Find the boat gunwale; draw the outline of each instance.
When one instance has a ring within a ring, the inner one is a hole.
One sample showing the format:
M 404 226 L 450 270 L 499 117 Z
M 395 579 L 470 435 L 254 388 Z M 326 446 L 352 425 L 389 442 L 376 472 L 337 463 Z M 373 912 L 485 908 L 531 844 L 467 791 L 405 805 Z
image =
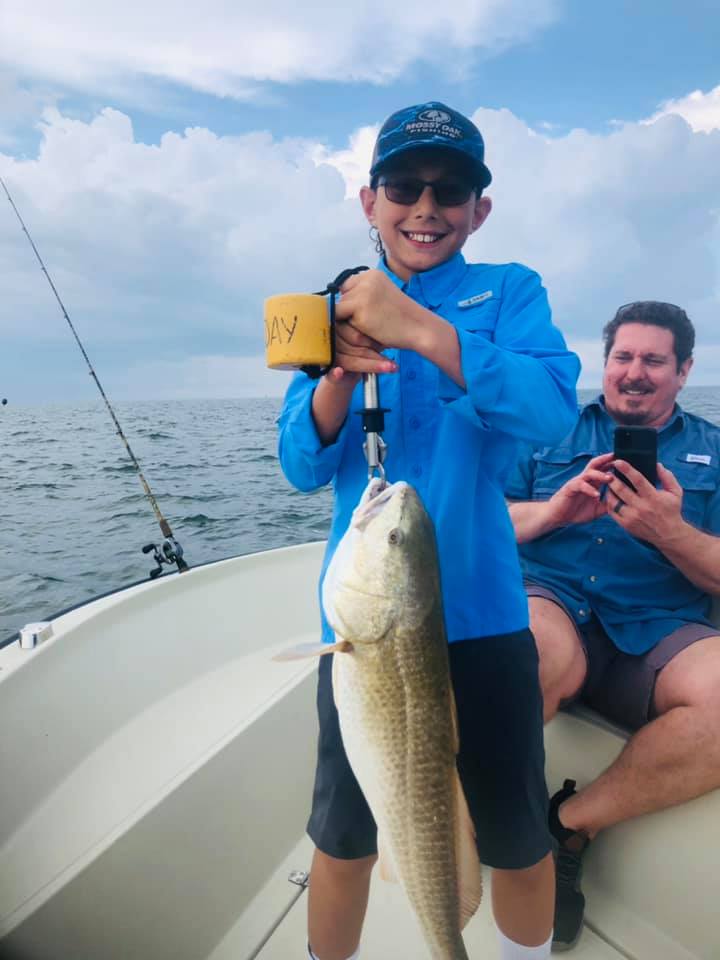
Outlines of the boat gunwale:
M 122 586 L 115 588 L 81 601 L 43 618 L 41 622 L 52 622 L 70 613 L 74 613 L 84 607 L 99 601 L 144 585 L 148 586 L 175 578 L 179 575 L 179 571 L 175 570 L 163 574 L 155 578 L 146 577 Z M 203 568 L 252 557 L 257 557 L 319 545 L 323 545 L 327 541 L 320 540 L 306 542 L 244 553 L 234 554 L 221 558 L 194 564 L 188 568 L 187 573 Z M 0 641 L 0 651 L 18 641 L 20 637 L 20 629 L 13 634 Z

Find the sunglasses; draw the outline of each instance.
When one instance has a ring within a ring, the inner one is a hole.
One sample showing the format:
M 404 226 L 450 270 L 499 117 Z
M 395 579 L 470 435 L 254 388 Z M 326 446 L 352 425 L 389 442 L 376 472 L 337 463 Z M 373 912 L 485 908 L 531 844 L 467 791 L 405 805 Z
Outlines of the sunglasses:
M 386 196 L 391 202 L 403 205 L 411 205 L 417 202 L 426 187 L 430 187 L 434 194 L 437 205 L 445 207 L 461 206 L 466 203 L 476 189 L 475 185 L 463 180 L 449 178 L 432 181 L 427 181 L 409 176 L 389 176 L 381 176 L 378 180 L 378 185 L 384 188 Z

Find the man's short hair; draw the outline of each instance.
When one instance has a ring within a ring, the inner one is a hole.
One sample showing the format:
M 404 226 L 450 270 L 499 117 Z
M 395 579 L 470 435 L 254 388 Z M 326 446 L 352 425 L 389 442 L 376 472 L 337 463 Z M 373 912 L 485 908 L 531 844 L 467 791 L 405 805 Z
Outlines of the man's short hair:
M 692 323 L 684 310 L 678 306 L 670 303 L 655 301 L 638 301 L 623 305 L 617 311 L 613 319 L 608 322 L 603 329 L 604 355 L 606 362 L 613 346 L 618 328 L 627 323 L 638 323 L 657 326 L 671 330 L 674 338 L 674 348 L 678 371 L 686 360 L 692 356 L 695 339 L 695 331 Z

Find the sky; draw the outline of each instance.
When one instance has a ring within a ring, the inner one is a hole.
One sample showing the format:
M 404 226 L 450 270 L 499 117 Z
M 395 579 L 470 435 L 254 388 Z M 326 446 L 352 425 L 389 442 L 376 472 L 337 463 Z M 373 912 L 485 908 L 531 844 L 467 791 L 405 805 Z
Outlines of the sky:
M 541 272 L 557 323 L 584 363 L 580 387 L 599 386 L 602 371 L 601 328 L 620 304 L 637 299 L 669 300 L 684 306 L 696 325 L 697 343 L 691 385 L 720 385 L 720 13 L 716 0 L 606 0 L 600 5 L 571 0 L 416 0 L 409 6 L 370 0 L 358 5 L 214 0 L 183 6 L 169 1 L 3 0 L 0 6 L 0 170 L 109 397 L 119 400 L 281 395 L 288 375 L 264 368 L 263 300 L 274 293 L 317 291 L 345 267 L 376 260 L 358 200 L 378 127 L 390 113 L 411 104 L 437 99 L 471 116 L 485 136 L 494 211 L 463 251 L 470 261 L 522 262 Z M 0 191 L 0 395 L 17 404 L 93 401 L 98 395 L 73 337 L 5 195 Z

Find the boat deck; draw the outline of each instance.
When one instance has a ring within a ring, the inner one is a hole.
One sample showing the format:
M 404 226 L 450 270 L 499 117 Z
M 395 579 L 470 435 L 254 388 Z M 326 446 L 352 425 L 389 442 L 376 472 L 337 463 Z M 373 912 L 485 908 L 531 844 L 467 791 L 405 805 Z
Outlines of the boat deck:
M 287 879 L 293 871 L 308 871 L 312 852 L 311 841 L 306 837 L 301 840 L 250 905 L 238 922 L 215 949 L 207 960 L 305 960 L 307 894 Z M 401 957 L 410 960 L 424 960 L 430 956 L 423 942 L 419 928 L 399 886 L 373 877 L 370 900 L 362 941 L 362 956 L 368 960 L 394 960 Z M 483 902 L 463 934 L 470 959 L 495 960 L 499 957 L 490 906 L 489 884 L 486 884 Z M 586 926 L 578 944 L 572 952 L 572 960 L 625 960 L 629 955 L 615 949 Z
M 219 562 L 101 599 L 54 620 L 54 636 L 29 652 L 14 645 L 0 650 L 0 726 L 14 733 L 0 741 L 0 769 L 13 771 L 0 803 L 0 957 L 11 960 L 306 960 L 306 892 L 287 881 L 290 872 L 309 870 L 312 849 L 303 832 L 312 793 L 317 731 L 314 661 L 272 662 L 272 653 L 317 636 L 316 581 L 323 545 L 314 544 Z M 717 909 L 720 790 L 689 803 L 604 830 L 588 850 L 582 882 L 587 899 L 586 928 L 572 960 L 719 960 Z M 547 780 L 551 794 L 571 775 L 581 787 L 596 778 L 622 750 L 627 734 L 579 710 L 558 716 L 546 729 Z M 363 960 L 429 960 L 418 926 L 400 888 L 374 878 L 363 940 Z M 470 958 L 498 957 L 488 894 L 464 935 Z

